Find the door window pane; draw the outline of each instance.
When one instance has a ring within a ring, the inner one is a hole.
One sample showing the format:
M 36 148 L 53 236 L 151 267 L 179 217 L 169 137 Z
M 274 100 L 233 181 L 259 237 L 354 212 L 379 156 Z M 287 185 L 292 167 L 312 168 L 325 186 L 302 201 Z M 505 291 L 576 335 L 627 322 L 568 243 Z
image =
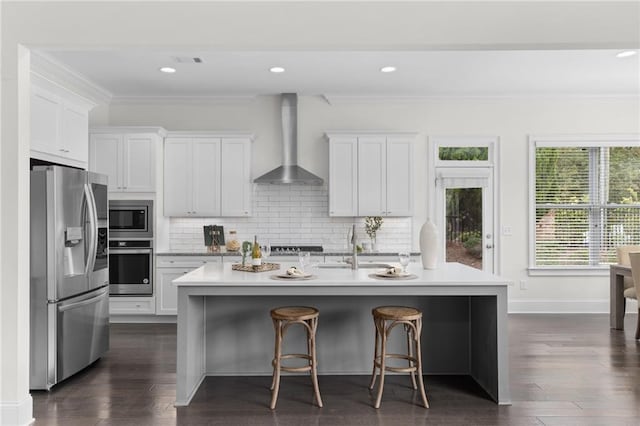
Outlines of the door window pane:
M 446 188 L 446 262 L 456 262 L 471 266 L 478 269 L 483 269 L 483 239 L 482 220 L 483 216 L 482 207 L 482 188 Z
M 489 147 L 439 147 L 439 160 L 446 161 L 488 161 L 489 153 Z

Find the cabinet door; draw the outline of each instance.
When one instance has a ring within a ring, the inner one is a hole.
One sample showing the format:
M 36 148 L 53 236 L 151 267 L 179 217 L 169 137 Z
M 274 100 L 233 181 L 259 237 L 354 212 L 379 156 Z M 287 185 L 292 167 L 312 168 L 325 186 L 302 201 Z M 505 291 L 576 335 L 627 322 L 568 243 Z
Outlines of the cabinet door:
M 329 216 L 357 216 L 357 137 L 336 137 L 330 139 L 329 180 Z
M 413 143 L 411 138 L 397 137 L 389 137 L 387 141 L 386 164 L 387 175 L 386 180 L 387 184 L 386 201 L 386 216 L 411 216 L 413 213 L 413 189 L 412 185 L 413 179 Z
M 30 136 L 31 150 L 47 153 L 54 155 L 64 155 L 63 147 L 58 147 L 58 140 L 60 132 L 59 125 L 60 104 L 57 98 L 34 86 L 31 90 L 31 103 L 30 107 L 31 111 L 30 120 Z
M 63 105 L 61 109 L 62 119 L 61 139 L 60 140 L 61 147 L 65 152 L 65 156 L 72 159 L 86 163 L 88 162 L 88 113 L 69 105 Z
M 191 215 L 208 217 L 220 215 L 220 139 L 216 138 L 198 138 L 191 141 L 192 151 L 192 204 Z
M 251 212 L 252 187 L 250 169 L 251 164 L 250 149 L 250 140 L 246 139 L 229 139 L 223 138 L 221 148 L 221 209 L 221 216 L 249 216 Z
M 182 138 L 165 138 L 164 161 L 164 216 L 187 216 L 191 213 L 192 198 L 191 175 L 191 154 L 190 139 Z
M 108 175 L 108 188 L 110 192 L 122 191 L 121 172 L 122 135 L 116 134 L 95 134 L 90 136 L 90 149 L 89 170 L 96 172 Z
M 156 300 L 156 315 L 177 315 L 177 287 L 172 284 L 173 279 L 174 280 L 191 271 L 189 268 L 158 268 L 156 276 L 157 282 L 156 291 L 157 289 Z
M 386 194 L 387 190 L 386 171 L 386 137 L 371 136 L 358 138 L 358 216 L 382 216 L 386 215 Z
M 156 137 L 152 135 L 132 135 L 124 135 L 123 152 L 123 187 L 126 192 L 155 192 L 155 147 Z

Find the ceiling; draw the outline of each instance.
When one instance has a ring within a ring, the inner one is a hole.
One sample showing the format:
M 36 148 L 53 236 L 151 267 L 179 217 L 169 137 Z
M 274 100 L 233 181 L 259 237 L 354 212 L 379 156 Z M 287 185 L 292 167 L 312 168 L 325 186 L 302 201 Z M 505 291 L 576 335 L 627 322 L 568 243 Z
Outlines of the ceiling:
M 640 96 L 640 55 L 623 58 L 615 57 L 620 50 L 603 49 L 591 50 L 396 51 L 232 51 L 111 49 L 107 50 L 48 50 L 40 52 L 110 92 L 115 97 L 181 97 L 248 96 L 294 92 L 305 95 L 383 96 L 544 96 L 551 95 Z M 176 57 L 201 58 L 202 63 L 179 63 Z M 165 74 L 157 70 L 164 66 L 176 67 L 177 73 Z M 394 65 L 398 71 L 381 74 L 380 67 Z M 273 66 L 283 66 L 287 72 L 276 74 L 268 71 Z

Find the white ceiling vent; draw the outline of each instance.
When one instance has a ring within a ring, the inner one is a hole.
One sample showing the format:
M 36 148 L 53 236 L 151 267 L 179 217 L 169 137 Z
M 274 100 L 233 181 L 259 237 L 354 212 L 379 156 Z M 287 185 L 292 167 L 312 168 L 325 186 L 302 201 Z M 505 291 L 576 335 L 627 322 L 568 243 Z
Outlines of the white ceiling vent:
M 178 57 L 173 57 L 174 61 L 178 63 L 203 63 L 203 62 L 202 58 L 198 57 L 180 56 L 176 56 Z

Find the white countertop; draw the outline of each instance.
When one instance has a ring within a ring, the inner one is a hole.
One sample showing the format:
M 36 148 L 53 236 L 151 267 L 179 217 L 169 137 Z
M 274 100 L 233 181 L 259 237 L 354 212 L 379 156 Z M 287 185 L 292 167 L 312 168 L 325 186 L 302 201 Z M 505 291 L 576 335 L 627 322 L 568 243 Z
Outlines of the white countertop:
M 407 271 L 418 277 L 410 280 L 377 279 L 368 276 L 380 270 L 362 268 L 357 270 L 345 269 L 334 269 L 313 267 L 309 270 L 316 278 L 308 280 L 277 280 L 270 277 L 277 274 L 284 274 L 287 268 L 296 264 L 292 264 L 282 263 L 280 270 L 255 273 L 251 272 L 233 271 L 230 263 L 218 263 L 205 265 L 174 280 L 173 284 L 180 287 L 188 287 L 251 286 L 259 285 L 267 287 L 334 287 L 347 286 L 354 287 L 398 286 L 407 287 L 432 286 L 460 287 L 479 286 L 506 286 L 511 283 L 504 278 L 457 263 L 444 263 L 434 270 L 423 270 L 420 265 L 410 264 Z

